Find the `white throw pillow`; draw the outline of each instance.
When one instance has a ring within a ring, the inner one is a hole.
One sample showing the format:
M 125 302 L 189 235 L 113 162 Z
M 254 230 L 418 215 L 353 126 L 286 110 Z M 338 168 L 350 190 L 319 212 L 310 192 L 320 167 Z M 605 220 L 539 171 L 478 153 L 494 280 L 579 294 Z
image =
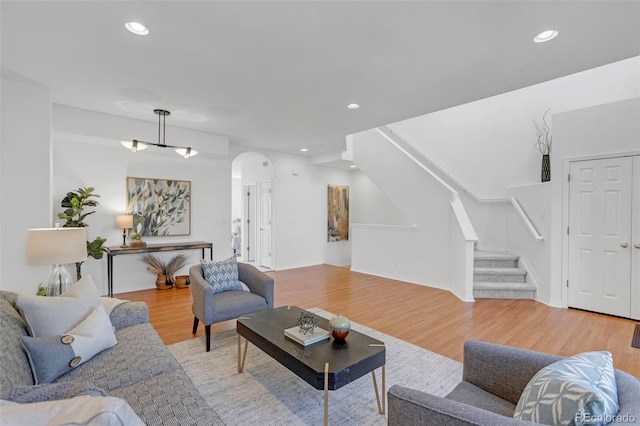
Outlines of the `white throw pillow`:
M 36 384 L 50 383 L 69 371 L 87 361 L 100 352 L 114 346 L 117 342 L 111 323 L 102 306 L 96 309 L 84 320 L 77 326 L 62 335 L 37 337 L 23 336 L 22 341 L 27 353 Z
M 0 418 L 3 426 L 46 425 L 75 425 L 98 426 L 144 426 L 144 424 L 125 400 L 114 397 L 100 397 L 81 396 L 63 400 L 23 404 L 19 404 L 0 400 Z
M 18 295 L 16 303 L 29 328 L 30 335 L 35 337 L 61 335 L 67 332 L 77 325 L 99 306 L 101 306 L 101 299 L 97 289 L 90 275 L 86 275 L 59 296 L 50 297 L 27 295 Z

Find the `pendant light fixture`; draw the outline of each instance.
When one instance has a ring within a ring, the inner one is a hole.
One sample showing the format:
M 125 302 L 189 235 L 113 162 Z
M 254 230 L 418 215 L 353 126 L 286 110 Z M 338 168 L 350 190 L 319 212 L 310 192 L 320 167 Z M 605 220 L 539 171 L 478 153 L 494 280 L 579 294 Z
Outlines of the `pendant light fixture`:
M 170 115 L 170 111 L 162 109 L 154 109 L 154 113 L 158 115 L 158 141 L 157 143 L 142 141 L 135 139 L 127 141 L 121 141 L 121 144 L 126 148 L 134 152 L 140 151 L 145 149 L 150 145 L 162 148 L 173 148 L 177 154 L 187 159 L 198 154 L 198 152 L 190 147 L 177 146 L 173 145 L 167 145 L 165 141 L 166 131 L 166 116 Z

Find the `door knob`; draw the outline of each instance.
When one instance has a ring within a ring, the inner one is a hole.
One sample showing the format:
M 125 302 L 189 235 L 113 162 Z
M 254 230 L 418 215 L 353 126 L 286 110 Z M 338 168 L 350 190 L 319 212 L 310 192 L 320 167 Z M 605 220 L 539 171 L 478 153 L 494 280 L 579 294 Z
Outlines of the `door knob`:
M 627 248 L 628 246 L 628 244 L 626 243 L 621 243 L 621 247 L 623 248 Z
M 633 246 L 637 249 L 640 249 L 640 243 L 636 244 Z

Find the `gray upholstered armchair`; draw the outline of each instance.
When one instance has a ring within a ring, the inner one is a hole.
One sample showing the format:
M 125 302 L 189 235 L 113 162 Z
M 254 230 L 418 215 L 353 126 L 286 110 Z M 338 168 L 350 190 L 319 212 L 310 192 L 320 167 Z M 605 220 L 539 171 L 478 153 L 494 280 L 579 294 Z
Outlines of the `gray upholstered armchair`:
M 274 308 L 274 279 L 250 265 L 243 263 L 238 263 L 238 278 L 251 290 L 226 291 L 214 294 L 212 288 L 204 278 L 202 264 L 195 265 L 190 268 L 190 288 L 193 302 L 192 309 L 194 315 L 193 334 L 197 332 L 199 321 L 203 322 L 205 326 L 206 344 L 206 352 L 210 351 L 211 328 L 212 324 L 232 319 L 255 312 Z
M 397 425 L 445 425 L 449 426 L 470 425 L 531 425 L 532 423 L 514 419 L 513 415 L 520 396 L 531 379 L 539 370 L 563 357 L 516 348 L 475 341 L 466 341 L 464 347 L 463 380 L 444 398 L 431 395 L 417 390 L 395 385 L 388 390 L 388 424 L 392 426 Z M 615 374 L 620 409 L 619 414 L 640 420 L 640 381 L 631 375 L 616 369 Z M 623 423 L 613 421 L 611 425 Z

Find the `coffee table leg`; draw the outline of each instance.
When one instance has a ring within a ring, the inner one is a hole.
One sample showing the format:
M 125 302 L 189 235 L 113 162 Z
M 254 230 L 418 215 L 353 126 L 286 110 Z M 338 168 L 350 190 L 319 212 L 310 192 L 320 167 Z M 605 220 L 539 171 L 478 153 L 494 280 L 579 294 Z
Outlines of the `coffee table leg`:
M 328 426 L 328 389 L 329 363 L 325 363 L 324 378 L 324 426 Z
M 242 352 L 241 347 L 241 337 L 238 333 L 238 373 L 243 373 L 245 364 L 248 345 L 248 340 L 245 340 L 244 351 L 245 352 Z
M 375 371 L 371 371 L 373 381 L 373 385 L 375 393 L 378 410 L 379 414 L 385 414 L 385 385 L 385 367 L 383 364 L 381 373 L 382 395 L 382 402 L 380 396 L 378 389 Z

